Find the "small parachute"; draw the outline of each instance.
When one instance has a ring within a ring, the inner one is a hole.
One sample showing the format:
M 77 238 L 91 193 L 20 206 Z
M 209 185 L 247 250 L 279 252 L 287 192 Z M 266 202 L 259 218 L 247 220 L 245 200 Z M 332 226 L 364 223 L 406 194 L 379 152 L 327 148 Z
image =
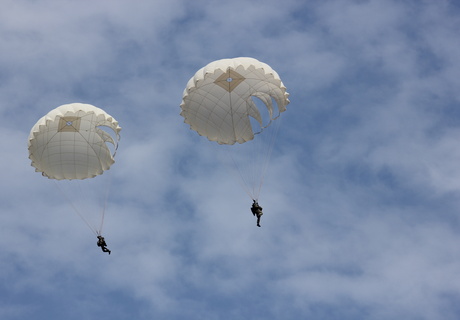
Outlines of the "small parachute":
M 36 171 L 51 179 L 62 180 L 85 179 L 94 177 L 109 169 L 114 162 L 114 158 L 118 145 L 120 128 L 117 121 L 103 110 L 88 104 L 74 103 L 61 106 L 51 111 L 37 122 L 31 130 L 28 141 L 29 156 Z M 113 131 L 115 138 L 109 133 L 101 128 L 108 128 Z M 113 145 L 113 153 L 108 146 L 107 142 Z
M 268 65 L 253 58 L 243 57 L 230 59 L 223 59 L 212 62 L 199 70 L 195 74 L 188 82 L 184 91 L 181 106 L 181 115 L 186 123 L 199 134 L 223 146 L 227 145 L 236 170 L 239 174 L 247 193 L 253 200 L 257 200 L 259 195 L 265 173 L 278 129 L 273 129 L 271 134 L 266 133 L 267 129 L 276 121 L 289 103 L 289 95 L 278 74 Z M 239 151 L 241 145 L 250 150 Z
M 117 121 L 103 110 L 92 105 L 79 103 L 65 104 L 52 110 L 38 121 L 32 128 L 28 140 L 29 159 L 36 172 L 41 172 L 43 176 L 49 178 L 63 194 L 74 210 L 92 231 L 97 235 L 101 235 L 110 181 L 100 176 L 108 170 L 115 161 L 114 159 L 118 146 L 121 129 Z M 100 213 L 94 212 L 100 209 Z M 99 220 L 96 224 L 95 219 Z

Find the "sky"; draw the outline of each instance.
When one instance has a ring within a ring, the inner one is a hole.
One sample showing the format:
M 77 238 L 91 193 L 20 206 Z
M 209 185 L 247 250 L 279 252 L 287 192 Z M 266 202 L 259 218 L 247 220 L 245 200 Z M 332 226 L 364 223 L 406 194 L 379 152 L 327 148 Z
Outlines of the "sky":
M 0 183 L 0 318 L 6 320 L 29 319 L 97 319 L 101 320 L 150 319 L 459 319 L 460 315 L 460 89 L 460 7 L 455 0 L 343 0 L 228 1 L 144 0 L 132 1 L 0 0 L 0 137 L 2 177 Z M 280 129 L 258 201 L 265 210 L 259 229 L 249 209 L 252 202 L 230 169 L 217 157 L 217 146 L 188 128 L 179 112 L 184 87 L 197 70 L 217 59 L 251 56 L 271 66 L 280 76 L 289 93 L 290 103 L 280 118 Z M 120 144 L 110 174 L 110 189 L 103 230 L 111 255 L 101 252 L 94 236 L 53 182 L 36 173 L 28 160 L 27 138 L 34 123 L 55 107 L 74 102 L 93 104 L 115 117 L 122 128 Z

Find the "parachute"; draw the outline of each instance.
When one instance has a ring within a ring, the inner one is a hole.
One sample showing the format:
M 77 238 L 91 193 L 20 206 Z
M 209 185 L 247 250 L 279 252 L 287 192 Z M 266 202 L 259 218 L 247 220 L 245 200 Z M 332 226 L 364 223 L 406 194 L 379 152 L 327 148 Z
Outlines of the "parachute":
M 28 141 L 29 156 L 36 171 L 51 179 L 62 180 L 85 179 L 94 177 L 109 169 L 114 162 L 114 158 L 118 145 L 120 128 L 117 121 L 103 110 L 88 104 L 74 103 L 61 106 L 51 111 L 37 122 L 31 130 Z M 100 127 L 110 128 L 116 134 L 115 139 Z M 106 143 L 112 143 L 115 151 L 111 152 Z
M 184 118 L 184 122 L 190 125 L 191 129 L 220 145 L 227 145 L 234 149 L 239 149 L 237 144 L 251 144 L 253 151 L 232 153 L 232 158 L 238 171 L 251 198 L 257 199 L 259 194 L 264 174 L 273 145 L 274 141 L 273 137 L 264 142 L 263 150 L 260 149 L 260 141 L 265 132 L 286 109 L 287 104 L 289 104 L 288 93 L 278 74 L 268 65 L 253 58 L 241 57 L 230 59 L 223 59 L 212 62 L 199 70 L 195 74 L 188 82 L 184 91 L 181 106 L 181 114 Z M 239 159 L 242 154 L 250 156 L 252 164 L 236 164 L 249 161 Z M 244 172 L 249 166 L 255 168 L 248 170 L 260 172 L 255 174 L 248 174 Z M 254 175 L 258 177 L 250 182 L 246 178 Z M 276 136 L 277 130 L 271 134 Z M 261 137 L 254 139 L 259 133 Z
M 110 168 L 113 163 L 118 146 L 120 128 L 117 121 L 103 110 L 92 105 L 79 103 L 73 103 L 61 106 L 51 111 L 39 120 L 32 128 L 28 140 L 29 159 L 36 172 L 41 172 L 43 176 L 55 181 L 64 180 L 71 180 L 68 184 L 75 184 L 80 180 L 90 179 L 101 175 Z M 98 228 L 91 227 L 76 206 L 73 200 L 77 195 L 73 191 L 69 194 L 65 194 L 78 214 L 96 234 L 100 234 L 102 225 Z M 56 183 L 59 189 L 64 192 L 62 183 Z

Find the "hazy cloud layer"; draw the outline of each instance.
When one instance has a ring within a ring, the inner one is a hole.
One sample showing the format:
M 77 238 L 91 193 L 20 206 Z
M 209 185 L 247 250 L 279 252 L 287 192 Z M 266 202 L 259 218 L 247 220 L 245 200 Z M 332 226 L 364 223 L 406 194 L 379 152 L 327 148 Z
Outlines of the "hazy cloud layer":
M 7 319 L 261 319 L 459 319 L 460 267 L 459 234 L 460 178 L 458 142 L 460 138 L 460 82 L 459 7 L 452 1 L 250 1 L 217 2 L 213 1 L 46 1 L 4 1 L 0 13 L 0 94 L 2 166 L 0 232 L 0 319 Z M 274 67 L 289 91 L 291 101 L 285 114 L 259 200 L 265 211 L 260 229 L 249 210 L 251 200 L 238 183 L 238 176 L 221 162 L 218 147 L 189 129 L 179 114 L 184 85 L 197 70 L 213 60 L 240 56 L 254 57 Z M 61 189 L 32 169 L 27 153 L 27 138 L 34 123 L 51 109 L 70 102 L 91 103 L 115 117 L 123 128 L 116 162 L 110 171 L 110 193 L 103 230 L 112 255 L 103 254 L 96 246 L 96 238 L 72 209 Z

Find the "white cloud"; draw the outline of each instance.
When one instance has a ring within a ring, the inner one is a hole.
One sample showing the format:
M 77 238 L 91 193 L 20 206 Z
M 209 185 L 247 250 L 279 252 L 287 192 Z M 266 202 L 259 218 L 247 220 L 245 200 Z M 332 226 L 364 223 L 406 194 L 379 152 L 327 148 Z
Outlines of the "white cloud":
M 320 4 L 289 1 L 281 6 L 276 2 L 189 3 L 176 1 L 126 3 L 122 1 L 102 2 L 8 1 L 8 9 L 0 13 L 2 40 L 0 89 L 2 168 L 1 192 L 0 277 L 6 285 L 0 287 L 0 315 L 7 320 L 25 317 L 78 319 L 95 316 L 102 319 L 150 318 L 268 319 L 313 317 L 322 319 L 457 318 L 458 274 L 460 260 L 455 245 L 458 241 L 458 176 L 456 147 L 458 139 L 458 45 L 456 40 L 457 10 L 446 2 L 421 4 L 374 1 L 331 1 Z M 250 55 L 272 65 L 292 94 L 260 198 L 264 211 L 261 229 L 249 211 L 251 201 L 232 174 L 220 162 L 212 144 L 189 129 L 179 114 L 183 88 L 195 71 L 214 59 Z M 51 109 L 76 100 L 104 108 L 118 120 L 123 129 L 116 161 L 110 172 L 114 178 L 103 231 L 112 255 L 103 254 L 95 243 L 96 239 L 49 180 L 34 172 L 27 157 L 26 140 L 33 123 Z

